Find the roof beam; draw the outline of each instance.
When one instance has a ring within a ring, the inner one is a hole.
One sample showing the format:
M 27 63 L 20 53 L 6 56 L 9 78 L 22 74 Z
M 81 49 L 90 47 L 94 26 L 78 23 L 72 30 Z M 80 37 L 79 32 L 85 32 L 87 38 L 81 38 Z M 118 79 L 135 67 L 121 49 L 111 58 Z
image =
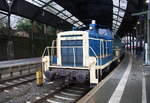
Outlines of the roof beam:
M 65 9 L 63 10 L 58 12 L 56 15 L 58 15 L 64 11 L 65 11 Z
M 119 27 L 120 25 L 114 23 L 112 24 Z
M 46 4 L 39 8 L 42 10 L 43 10 L 43 8 L 49 5 L 49 3 L 53 2 L 52 1 L 46 2 L 48 3 L 43 2 Z M 34 14 L 33 18 L 37 17 L 41 12 L 40 13 L 38 9 Z M 38 0 L 40 1 L 42 0 Z
M 52 2 L 54 1 L 50 1 L 46 3 L 44 3 L 46 4 L 41 7 L 42 9 L 47 6 Z M 41 1 L 42 0 L 40 0 L 40 1 Z
M 9 14 L 1 11 L 0 10 L 0 14 L 8 15 Z
M 112 20 L 120 23 L 123 23 L 118 20 L 114 19 Z
M 8 17 L 6 16 L 8 15 L 4 16 L 1 18 L 0 17 L 0 21 L 5 18 Z
M 63 30 L 67 30 L 71 28 L 72 26 L 72 25 L 64 20 L 49 12 L 40 8 L 40 7 L 34 5 L 24 0 L 17 0 L 14 4 L 12 8 L 12 13 L 16 15 L 20 15 L 19 16 L 27 18 L 33 20 L 37 21 L 44 24 L 50 25 L 54 27 L 56 27 Z M 35 14 L 38 10 L 39 14 L 39 15 L 35 17 Z M 44 11 L 44 15 L 41 15 L 42 11 Z M 0 0 L 0 2 L 2 1 L 4 0 Z M 0 8 L 1 10 L 1 6 Z
M 49 5 L 50 3 L 47 5 L 44 1 L 40 0 L 38 1 L 42 1 L 40 2 L 45 3 L 45 5 L 50 6 L 52 8 L 56 10 L 57 11 L 59 12 L 55 15 L 57 16 L 61 13 L 62 14 L 68 18 L 69 18 L 74 22 L 77 22 L 75 20 L 71 19 L 71 17 L 70 17 L 64 13 L 62 12 L 66 10 L 65 9 L 61 11 L 59 11 L 59 10 L 55 8 L 50 5 Z M 50 1 L 52 2 L 54 0 Z M 63 20 L 68 20 L 66 19 L 65 19 Z
M 74 16 L 72 15 L 73 16 L 68 17 L 65 19 L 63 20 L 66 20 Z
M 118 6 L 112 5 L 115 7 L 123 11 L 127 11 L 126 10 Z
M 114 14 L 113 12 L 113 15 L 115 15 L 121 18 L 124 18 L 118 14 Z
M 118 30 L 119 30 L 119 28 L 113 27 L 113 29 Z

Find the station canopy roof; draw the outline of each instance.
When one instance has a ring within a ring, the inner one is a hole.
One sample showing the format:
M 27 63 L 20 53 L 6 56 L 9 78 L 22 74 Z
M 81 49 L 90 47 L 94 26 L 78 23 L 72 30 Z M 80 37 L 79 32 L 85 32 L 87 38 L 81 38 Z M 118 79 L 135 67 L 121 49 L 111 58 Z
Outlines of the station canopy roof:
M 86 26 L 80 21 L 79 20 L 79 19 L 74 16 L 69 11 L 65 9 L 61 6 L 57 4 L 57 3 L 52 0 L 24 0 L 35 5 L 41 8 L 43 8 L 43 10 L 47 10 L 46 11 L 51 13 L 66 21 L 71 24 L 77 27 L 81 27 L 79 26 L 84 27 Z M 44 11 L 43 14 L 44 16 Z
M 0 10 L 7 12 L 9 7 L 7 3 L 9 1 L 13 1 L 12 10 L 11 12 L 16 15 L 18 15 L 29 19 L 34 20 L 41 22 L 45 24 L 51 25 L 59 28 L 65 30 L 71 29 L 73 25 L 81 28 L 88 27 L 89 23 L 91 23 L 91 20 L 96 20 L 97 24 L 99 24 L 105 27 L 112 29 L 112 30 L 114 34 L 119 33 L 126 33 L 122 30 L 124 30 L 124 28 L 128 27 L 127 31 L 126 32 L 130 30 L 132 27 L 134 23 L 132 22 L 136 22 L 132 16 L 131 18 L 131 13 L 136 12 L 140 9 L 140 5 L 142 5 L 143 1 L 144 0 L 0 0 Z

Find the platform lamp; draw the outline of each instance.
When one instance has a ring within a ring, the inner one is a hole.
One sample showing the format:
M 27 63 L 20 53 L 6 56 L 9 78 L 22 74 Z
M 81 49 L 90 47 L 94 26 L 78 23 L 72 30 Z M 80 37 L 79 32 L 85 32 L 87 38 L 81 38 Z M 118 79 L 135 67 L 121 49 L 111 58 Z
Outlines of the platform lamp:
M 6 0 L 7 3 L 9 8 L 7 9 L 9 9 L 8 12 L 8 28 L 11 29 L 10 22 L 11 11 L 12 5 L 14 1 L 15 0 Z
M 7 2 L 8 6 L 8 25 L 9 33 L 8 38 L 7 49 L 7 53 L 8 57 L 6 58 L 11 59 L 14 57 L 14 48 L 13 41 L 11 37 L 11 33 L 12 35 L 11 31 L 10 18 L 11 20 L 10 16 L 11 18 L 11 13 L 13 2 L 16 0 L 4 0 Z
M 149 0 L 146 0 L 146 3 L 149 3 Z

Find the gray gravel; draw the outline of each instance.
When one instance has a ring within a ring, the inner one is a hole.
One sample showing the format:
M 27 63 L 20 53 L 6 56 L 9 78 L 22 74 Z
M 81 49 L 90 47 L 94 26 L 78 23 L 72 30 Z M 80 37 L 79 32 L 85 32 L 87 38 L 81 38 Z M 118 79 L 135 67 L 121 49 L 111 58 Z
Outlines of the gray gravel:
M 11 88 L 13 89 L 6 90 L 2 92 L 0 92 L 0 103 L 28 103 L 32 102 L 31 103 L 37 99 L 42 97 L 46 95 L 55 91 L 57 87 L 58 88 L 60 87 L 64 84 L 63 83 L 59 81 L 55 82 L 57 81 L 47 83 L 47 84 L 42 85 L 44 86 L 38 87 L 35 82 L 36 81 L 32 82 L 28 83 L 29 84 L 20 85 L 17 87 Z

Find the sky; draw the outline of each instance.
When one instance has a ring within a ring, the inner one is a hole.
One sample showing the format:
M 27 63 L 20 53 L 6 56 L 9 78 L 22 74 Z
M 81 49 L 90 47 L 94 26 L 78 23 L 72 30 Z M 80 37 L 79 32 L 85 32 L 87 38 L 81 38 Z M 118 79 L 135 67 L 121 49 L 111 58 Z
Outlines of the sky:
M 14 30 L 15 29 L 17 24 L 20 19 L 21 19 L 23 18 L 15 15 L 11 15 L 11 26 Z

